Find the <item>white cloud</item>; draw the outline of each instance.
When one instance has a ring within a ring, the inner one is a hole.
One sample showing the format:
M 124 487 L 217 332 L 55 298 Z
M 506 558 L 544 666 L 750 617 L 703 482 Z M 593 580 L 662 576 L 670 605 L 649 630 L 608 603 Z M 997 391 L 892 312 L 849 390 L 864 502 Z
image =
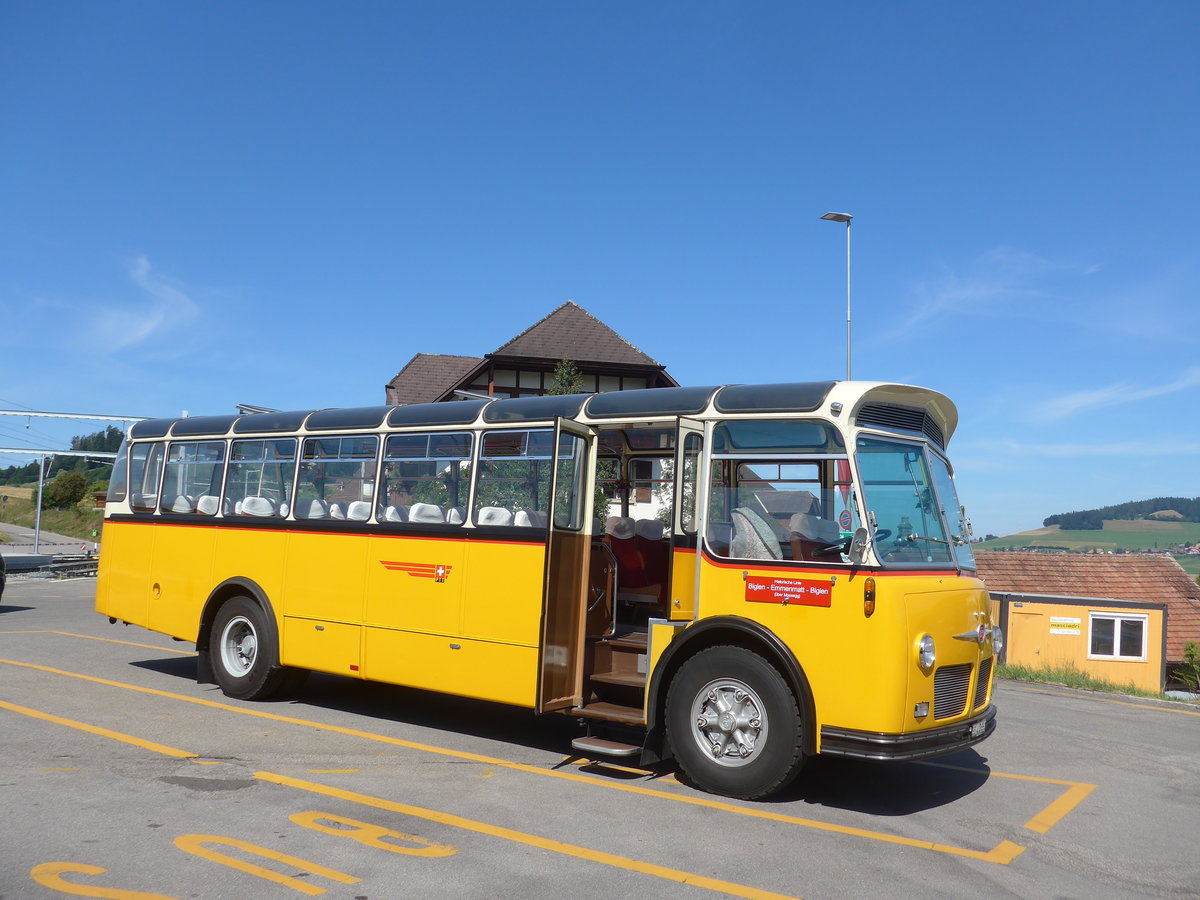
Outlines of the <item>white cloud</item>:
M 146 256 L 140 256 L 129 267 L 129 278 L 145 295 L 139 302 L 123 305 L 114 304 L 105 305 L 94 314 L 92 325 L 95 335 L 101 346 L 110 351 L 124 350 L 171 331 L 192 320 L 198 315 L 198 307 L 183 286 L 171 279 L 155 272 Z
M 1180 377 L 1166 384 L 1139 388 L 1124 382 L 1092 390 L 1073 392 L 1043 402 L 1035 408 L 1035 416 L 1042 421 L 1057 421 L 1087 411 L 1126 404 L 1162 396 L 1200 386 L 1200 366 L 1193 366 L 1184 371 Z
M 1011 317 L 1020 301 L 1041 300 L 1049 296 L 1042 282 L 1051 275 L 1064 274 L 1085 277 L 1100 271 L 1098 265 L 1081 266 L 1077 264 L 1050 260 L 1016 248 L 999 246 L 980 254 L 960 272 L 945 266 L 937 277 L 918 284 L 913 288 L 915 302 L 900 321 L 886 335 L 880 335 L 876 339 L 893 340 L 911 332 L 924 323 L 959 314 L 1001 314 Z M 1044 315 L 1044 304 L 1037 304 L 1037 315 Z

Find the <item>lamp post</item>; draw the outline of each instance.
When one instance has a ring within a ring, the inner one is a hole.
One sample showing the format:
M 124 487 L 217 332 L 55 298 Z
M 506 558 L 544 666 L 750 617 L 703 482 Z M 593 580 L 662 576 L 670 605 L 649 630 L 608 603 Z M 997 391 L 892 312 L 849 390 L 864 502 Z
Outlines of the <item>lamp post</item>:
M 853 217 L 851 214 L 836 212 L 829 212 L 820 217 L 821 219 L 836 222 L 844 222 L 846 226 L 846 379 L 851 381 L 851 221 Z

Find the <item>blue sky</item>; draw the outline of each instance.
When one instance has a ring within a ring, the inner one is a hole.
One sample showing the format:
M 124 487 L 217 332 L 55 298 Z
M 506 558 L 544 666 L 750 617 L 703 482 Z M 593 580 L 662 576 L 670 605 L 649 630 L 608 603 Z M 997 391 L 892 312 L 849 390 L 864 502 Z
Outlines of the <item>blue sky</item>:
M 1192 2 L 642 3 L 5 2 L 0 13 L 0 407 L 152 416 L 230 412 L 238 402 L 285 408 L 381 404 L 384 384 L 418 351 L 483 355 L 571 298 L 665 365 L 682 384 L 830 379 L 845 375 L 845 227 L 818 219 L 828 210 L 853 213 L 854 377 L 928 385 L 953 397 L 962 416 L 951 452 L 977 534 L 1024 531 L 1054 513 L 1155 496 L 1200 494 L 1200 174 L 1200 84 L 1195 65 L 1200 6 Z M 0 447 L 55 446 L 96 426 L 0 417 Z

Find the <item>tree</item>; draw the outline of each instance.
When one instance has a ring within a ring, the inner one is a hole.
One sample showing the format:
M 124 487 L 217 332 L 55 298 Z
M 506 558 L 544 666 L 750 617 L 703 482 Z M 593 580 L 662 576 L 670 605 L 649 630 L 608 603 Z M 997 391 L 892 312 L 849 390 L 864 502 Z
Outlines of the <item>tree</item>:
M 572 361 L 564 358 L 556 366 L 552 374 L 552 382 L 546 392 L 551 395 L 562 395 L 583 393 L 583 378 L 582 374 Z
M 42 502 L 43 508 L 54 509 L 68 509 L 77 505 L 87 492 L 88 482 L 82 474 L 72 471 L 67 471 L 59 474 L 50 485 L 44 489 Z

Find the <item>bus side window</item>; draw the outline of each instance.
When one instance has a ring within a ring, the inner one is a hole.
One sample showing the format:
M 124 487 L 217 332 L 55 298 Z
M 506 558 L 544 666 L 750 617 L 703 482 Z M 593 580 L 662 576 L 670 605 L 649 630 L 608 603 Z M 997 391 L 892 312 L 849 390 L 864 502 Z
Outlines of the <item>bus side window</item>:
M 172 443 L 167 457 L 161 509 L 162 513 L 196 513 L 211 516 L 217 512 L 225 450 L 225 441 Z
M 376 514 L 380 522 L 395 524 L 463 524 L 470 480 L 470 462 L 473 435 L 461 432 L 437 432 L 391 435 L 385 445 L 381 487 Z
M 292 484 L 297 441 L 293 438 L 277 439 L 233 441 L 225 488 L 226 514 L 262 517 L 282 517 L 288 514 L 292 493 Z
M 158 489 L 164 454 L 164 445 L 160 443 L 144 443 L 135 445 L 130 456 L 130 504 L 133 509 L 143 511 L 153 511 L 157 505 Z
M 483 525 L 500 523 L 545 528 L 550 504 L 550 486 L 553 462 L 553 430 L 538 430 L 529 431 L 499 431 L 484 434 L 478 475 L 476 480 L 473 516 L 476 524 Z
M 296 492 L 295 515 L 298 519 L 329 519 L 354 522 L 366 521 L 370 518 L 374 491 L 375 463 L 379 441 L 376 436 L 342 436 L 305 439 Z

